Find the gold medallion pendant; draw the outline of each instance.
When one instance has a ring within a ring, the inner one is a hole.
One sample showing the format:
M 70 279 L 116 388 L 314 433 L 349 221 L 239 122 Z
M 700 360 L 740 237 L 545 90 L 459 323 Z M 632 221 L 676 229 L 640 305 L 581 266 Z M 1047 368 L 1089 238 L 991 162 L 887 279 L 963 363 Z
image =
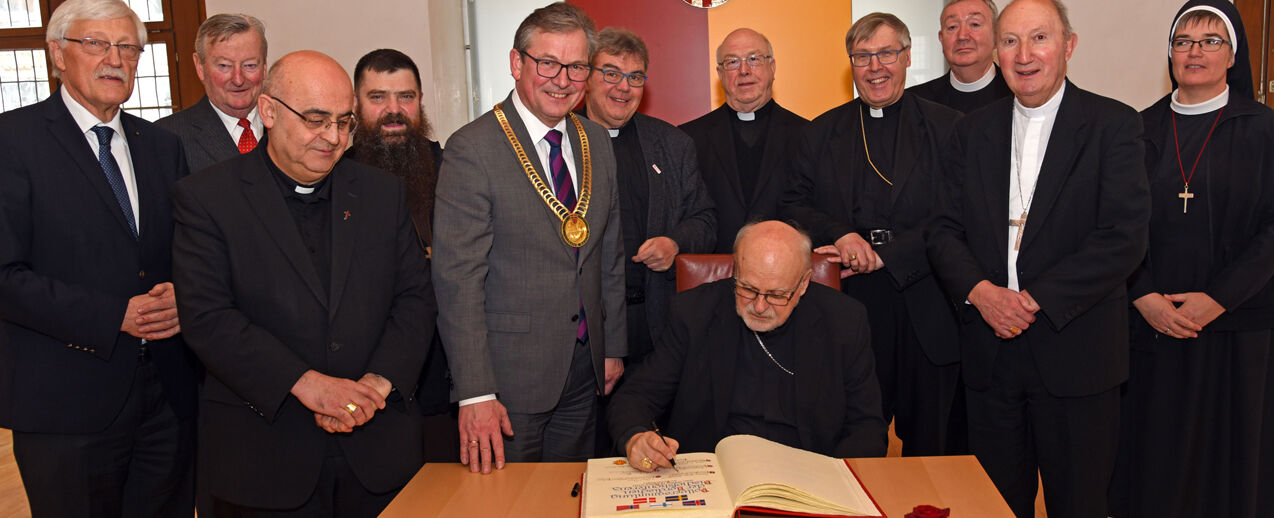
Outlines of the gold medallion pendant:
M 571 213 L 562 221 L 561 230 L 561 236 L 567 245 L 576 248 L 582 247 L 588 240 L 590 232 L 587 222 L 583 217 L 575 213 Z

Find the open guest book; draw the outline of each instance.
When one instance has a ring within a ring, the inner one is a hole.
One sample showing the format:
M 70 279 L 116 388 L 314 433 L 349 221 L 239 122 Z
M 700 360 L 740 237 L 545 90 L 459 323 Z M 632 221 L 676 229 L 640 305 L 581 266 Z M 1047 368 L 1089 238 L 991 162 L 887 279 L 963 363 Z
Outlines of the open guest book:
M 733 516 L 740 510 L 768 514 L 811 516 L 878 517 L 884 516 L 845 461 L 790 447 L 751 435 L 735 435 L 721 439 L 713 453 L 691 453 L 676 455 L 677 470 L 662 468 L 648 474 L 630 467 L 625 458 L 589 459 L 584 477 L 581 515 L 586 518 L 628 515 L 721 518 Z

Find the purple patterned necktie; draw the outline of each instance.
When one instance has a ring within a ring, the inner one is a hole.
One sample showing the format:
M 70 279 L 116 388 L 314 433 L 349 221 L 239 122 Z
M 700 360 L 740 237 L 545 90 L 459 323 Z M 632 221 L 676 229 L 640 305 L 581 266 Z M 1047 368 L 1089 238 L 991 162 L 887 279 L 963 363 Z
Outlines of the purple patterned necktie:
M 561 150 L 562 133 L 555 129 L 550 129 L 544 137 L 549 144 L 549 160 L 554 190 L 554 194 L 567 209 L 573 211 L 577 201 L 571 177 Z M 581 343 L 586 343 L 588 339 L 588 330 L 583 306 L 581 299 L 579 315 L 579 326 L 577 330 L 577 340 Z M 576 258 L 578 258 L 579 249 L 575 248 Z

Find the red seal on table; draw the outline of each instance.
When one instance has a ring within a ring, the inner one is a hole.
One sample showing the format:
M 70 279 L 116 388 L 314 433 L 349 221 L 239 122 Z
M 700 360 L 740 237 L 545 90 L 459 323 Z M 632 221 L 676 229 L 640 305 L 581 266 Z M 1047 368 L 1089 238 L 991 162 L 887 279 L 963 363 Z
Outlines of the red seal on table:
M 950 515 L 950 508 L 939 508 L 929 505 L 920 505 L 915 507 L 912 512 L 905 515 L 905 518 L 948 518 Z
M 704 8 L 718 7 L 724 4 L 729 0 L 682 0 L 687 4 L 695 7 Z

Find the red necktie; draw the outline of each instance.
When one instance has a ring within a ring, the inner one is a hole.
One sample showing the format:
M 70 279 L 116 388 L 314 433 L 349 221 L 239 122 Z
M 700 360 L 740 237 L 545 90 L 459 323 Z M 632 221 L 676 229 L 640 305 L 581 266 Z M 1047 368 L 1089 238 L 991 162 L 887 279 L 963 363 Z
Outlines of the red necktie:
M 256 147 L 258 142 L 252 130 L 251 124 L 247 119 L 239 118 L 238 125 L 244 129 L 238 142 L 238 149 L 241 154 L 247 153 L 251 151 Z

